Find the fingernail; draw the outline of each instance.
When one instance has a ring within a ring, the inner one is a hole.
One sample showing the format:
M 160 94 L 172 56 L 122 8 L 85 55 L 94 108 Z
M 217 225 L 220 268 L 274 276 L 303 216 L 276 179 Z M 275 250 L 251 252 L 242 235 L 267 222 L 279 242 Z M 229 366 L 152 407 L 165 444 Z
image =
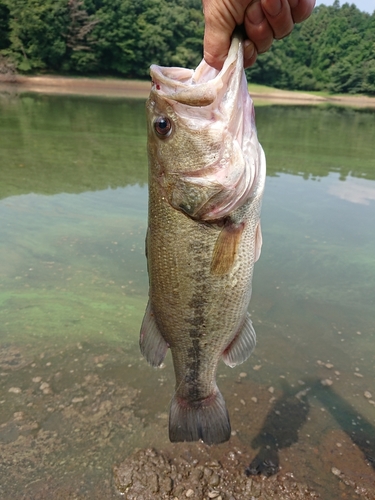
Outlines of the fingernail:
M 279 14 L 282 8 L 282 5 L 281 0 L 270 0 L 262 2 L 262 6 L 268 15 L 275 17 Z

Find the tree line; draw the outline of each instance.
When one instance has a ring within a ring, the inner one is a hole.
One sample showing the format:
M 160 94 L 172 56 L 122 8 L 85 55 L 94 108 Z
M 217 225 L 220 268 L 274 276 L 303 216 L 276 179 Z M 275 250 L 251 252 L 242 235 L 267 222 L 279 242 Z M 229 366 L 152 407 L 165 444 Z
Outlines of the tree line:
M 0 0 L 0 73 L 12 69 L 25 74 L 48 73 L 92 75 L 111 75 L 129 78 L 147 78 L 150 64 L 155 63 L 167 66 L 195 67 L 201 59 L 204 27 L 201 0 L 98 0 Z M 310 18 L 295 28 L 291 35 L 282 40 L 276 41 L 268 52 L 259 56 L 255 65 L 246 71 L 250 81 L 282 88 L 305 90 L 327 90 L 333 92 L 375 94 L 375 12 L 371 15 L 360 11 L 353 5 L 345 4 L 341 6 L 337 0 L 333 6 L 320 6 L 315 8 Z

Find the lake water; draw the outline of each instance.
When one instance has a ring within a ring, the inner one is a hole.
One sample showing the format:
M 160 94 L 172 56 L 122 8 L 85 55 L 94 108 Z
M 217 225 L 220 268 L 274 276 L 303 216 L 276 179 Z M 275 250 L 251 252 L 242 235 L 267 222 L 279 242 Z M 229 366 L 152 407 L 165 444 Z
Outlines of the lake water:
M 178 449 L 178 445 L 168 445 L 167 416 L 174 380 L 170 354 L 162 370 L 152 370 L 140 356 L 138 345 L 139 329 L 147 300 L 148 284 L 144 246 L 147 217 L 147 182 L 146 127 L 143 101 L 33 95 L 0 95 L 0 478 L 0 498 L 116 498 L 112 484 L 112 466 L 142 447 Z M 375 112 L 335 108 L 264 106 L 257 109 L 258 132 L 268 160 L 268 174 L 262 214 L 263 246 L 261 258 L 256 265 L 250 309 L 259 340 L 255 352 L 246 363 L 232 370 L 221 363 L 217 379 L 228 406 L 234 433 L 228 446 L 247 450 L 254 468 L 268 458 L 320 493 L 324 500 L 375 498 L 375 459 Z M 361 486 L 370 496 L 361 497 Z

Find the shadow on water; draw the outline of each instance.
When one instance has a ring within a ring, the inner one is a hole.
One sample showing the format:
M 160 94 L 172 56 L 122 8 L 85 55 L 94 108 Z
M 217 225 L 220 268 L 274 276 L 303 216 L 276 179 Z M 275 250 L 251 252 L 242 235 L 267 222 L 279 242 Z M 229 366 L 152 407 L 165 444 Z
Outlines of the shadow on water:
M 251 443 L 253 449 L 261 448 L 244 472 L 249 476 L 261 474 L 267 477 L 276 474 L 280 468 L 279 450 L 288 448 L 299 441 L 298 433 L 307 420 L 310 408 L 307 395 L 317 398 L 334 418 L 341 428 L 355 445 L 360 449 L 367 464 L 375 470 L 375 427 L 352 406 L 329 386 L 323 386 L 320 380 L 305 380 L 307 388 L 303 390 L 294 390 L 286 381 L 282 382 L 283 393 L 274 403 L 266 417 L 263 427 Z

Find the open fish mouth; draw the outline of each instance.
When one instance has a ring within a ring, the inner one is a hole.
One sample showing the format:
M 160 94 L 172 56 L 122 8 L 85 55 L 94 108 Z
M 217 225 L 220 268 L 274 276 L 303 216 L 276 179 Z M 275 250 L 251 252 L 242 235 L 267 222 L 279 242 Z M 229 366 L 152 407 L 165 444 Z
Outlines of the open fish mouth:
M 180 68 L 171 68 L 152 65 L 150 71 L 153 85 L 160 94 L 176 102 L 190 106 L 207 106 L 213 103 L 217 100 L 221 101 L 226 89 L 226 84 L 237 63 L 242 71 L 243 67 L 241 62 L 243 58 L 243 50 L 242 43 L 238 38 L 234 38 L 232 42 L 228 56 L 221 70 L 219 71 L 209 66 L 204 59 L 195 70 Z
M 257 140 L 253 105 L 248 93 L 247 82 L 243 67 L 243 42 L 239 37 L 233 37 L 228 56 L 220 72 L 211 67 L 203 60 L 195 70 L 180 68 L 170 68 L 151 65 L 152 88 L 147 107 L 155 114 L 156 129 L 161 140 L 171 141 L 180 128 L 186 128 L 198 134 L 205 132 L 211 141 L 216 142 L 218 150 L 202 165 L 198 163 L 189 171 L 183 171 L 180 167 L 181 162 L 177 162 L 177 170 L 164 170 L 162 158 L 160 164 L 164 174 L 160 179 L 166 197 L 172 206 L 194 218 L 207 221 L 221 219 L 241 206 L 254 194 L 255 182 L 261 169 L 259 158 L 259 144 Z M 169 128 L 165 136 L 158 126 L 167 124 Z M 190 150 L 186 150 L 185 157 L 195 153 Z

